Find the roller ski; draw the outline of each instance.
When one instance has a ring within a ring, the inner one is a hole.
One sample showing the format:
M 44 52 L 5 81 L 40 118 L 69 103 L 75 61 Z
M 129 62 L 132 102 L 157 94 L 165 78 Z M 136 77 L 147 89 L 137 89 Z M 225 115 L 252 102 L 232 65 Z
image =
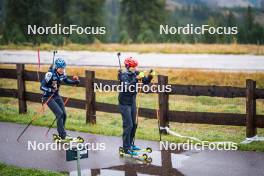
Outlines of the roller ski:
M 131 147 L 132 151 L 142 153 L 152 153 L 152 148 L 149 147 L 145 148 L 141 148 L 137 146 L 134 145 Z
M 66 139 L 62 139 L 59 135 L 55 134 L 53 134 L 53 141 L 57 143 L 83 143 L 84 141 L 85 140 L 81 137 L 80 136 L 76 137 L 72 137 L 67 135 L 65 138 Z
M 126 157 L 135 159 L 143 162 L 150 163 L 152 162 L 152 158 L 150 156 L 149 158 L 147 154 L 142 154 L 140 155 L 136 152 L 132 150 L 128 150 L 126 153 L 125 150 L 124 151 L 123 147 L 119 147 L 119 155 L 122 157 Z

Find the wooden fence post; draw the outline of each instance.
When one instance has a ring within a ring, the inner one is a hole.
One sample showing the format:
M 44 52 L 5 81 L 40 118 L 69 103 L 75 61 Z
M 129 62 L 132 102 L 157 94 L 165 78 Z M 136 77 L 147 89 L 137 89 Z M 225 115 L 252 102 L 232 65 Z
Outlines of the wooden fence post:
M 171 155 L 172 151 L 170 150 L 161 150 L 161 154 L 162 170 L 162 176 L 172 175 L 171 174 L 171 172 L 173 168 L 172 164 L 172 160 Z M 182 161 L 180 160 L 178 160 L 178 162 Z M 180 163 L 175 163 L 179 165 Z M 180 173 L 179 175 L 181 175 Z
M 86 77 L 85 81 L 86 80 L 85 84 L 86 90 L 86 123 L 90 123 L 95 124 L 96 122 L 96 118 L 95 97 L 94 86 L 95 72 L 93 71 L 86 70 L 85 73 Z
M 168 126 L 169 122 L 168 116 L 169 104 L 169 95 L 167 93 L 163 92 L 159 92 L 158 96 L 159 102 L 159 113 L 160 123 L 160 127 L 164 127 Z M 168 83 L 168 76 L 158 75 L 158 85 L 162 87 L 162 86 L 166 86 Z M 166 133 L 166 130 L 161 130 L 162 133 Z M 161 89 L 162 91 L 162 88 Z
M 24 72 L 24 64 L 17 64 L 16 66 L 17 74 L 17 78 L 18 94 L 18 98 L 19 112 L 20 114 L 28 112 L 27 111 L 27 106 L 25 96 L 26 89 L 25 87 L 24 74 L 23 76 Z
M 256 81 L 254 81 L 249 79 L 247 80 L 246 81 L 246 137 L 248 138 L 253 137 L 257 134 L 256 121 L 256 102 L 255 93 L 256 85 Z

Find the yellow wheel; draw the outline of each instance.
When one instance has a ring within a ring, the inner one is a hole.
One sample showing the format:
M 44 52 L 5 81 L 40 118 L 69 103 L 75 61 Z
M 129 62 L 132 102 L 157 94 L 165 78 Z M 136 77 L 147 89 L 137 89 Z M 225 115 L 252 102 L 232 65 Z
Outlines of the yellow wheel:
M 149 147 L 145 149 L 147 150 L 146 151 L 149 153 L 153 152 L 151 151 L 153 150 Z
M 124 149 L 121 147 L 119 147 L 119 152 L 120 152 L 124 153 Z
M 82 137 L 78 136 L 77 138 L 81 144 L 82 142 L 83 144 L 84 140 Z
M 119 147 L 119 154 L 122 158 L 124 155 L 124 151 L 122 147 Z
M 150 157 L 145 160 L 149 163 L 152 163 L 152 158 Z
M 148 158 L 149 157 L 145 154 L 142 155 L 142 156 L 144 160 L 147 160 Z

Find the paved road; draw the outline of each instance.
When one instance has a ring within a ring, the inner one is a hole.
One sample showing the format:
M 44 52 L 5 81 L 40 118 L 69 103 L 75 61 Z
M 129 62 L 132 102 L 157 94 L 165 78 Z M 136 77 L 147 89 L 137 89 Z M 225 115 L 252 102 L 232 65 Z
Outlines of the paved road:
M 157 67 L 180 68 L 209 69 L 214 70 L 221 70 L 244 71 L 264 71 L 264 56 L 244 55 L 220 55 L 198 54 L 166 54 L 150 53 L 146 54 L 132 53 L 122 53 L 122 59 L 128 56 L 132 56 L 138 59 L 139 62 L 142 67 Z M 118 61 L 116 53 L 110 52 L 100 52 L 78 51 L 59 51 L 58 56 L 65 58 L 70 65 L 79 65 L 102 66 L 118 66 Z M 15 63 L 19 62 L 26 63 L 37 63 L 37 51 L 18 51 L 2 50 L 0 53 L 0 63 Z M 41 63 L 50 64 L 52 61 L 52 52 L 41 51 Z
M 154 150 L 151 155 L 153 159 L 152 164 L 147 165 L 128 158 L 120 158 L 117 152 L 118 146 L 120 145 L 121 141 L 120 137 L 113 137 L 89 134 L 88 133 L 70 132 L 73 136 L 80 135 L 96 149 L 100 143 L 105 143 L 105 150 L 101 151 L 97 151 L 93 150 L 89 151 L 89 158 L 81 160 L 81 169 L 89 175 L 95 175 L 99 173 L 102 175 L 153 175 L 177 175 L 202 176 L 209 175 L 230 176 L 263 175 L 264 171 L 263 162 L 264 164 L 264 153 L 255 152 L 225 151 L 170 151 L 160 151 L 158 142 L 145 141 L 141 140 L 135 141 L 142 146 L 151 146 Z M 65 150 L 50 150 L 38 151 L 28 150 L 28 141 L 35 142 L 41 147 L 40 143 L 45 143 L 45 145 L 51 141 L 51 133 L 56 131 L 53 129 L 47 138 L 44 137 L 47 128 L 43 127 L 39 127 L 31 126 L 21 139 L 19 143 L 17 143 L 16 138 L 25 126 L 12 123 L 0 122 L 0 161 L 21 167 L 45 169 L 57 171 L 67 171 L 71 173 L 71 175 L 75 175 L 76 165 L 75 161 L 65 162 Z

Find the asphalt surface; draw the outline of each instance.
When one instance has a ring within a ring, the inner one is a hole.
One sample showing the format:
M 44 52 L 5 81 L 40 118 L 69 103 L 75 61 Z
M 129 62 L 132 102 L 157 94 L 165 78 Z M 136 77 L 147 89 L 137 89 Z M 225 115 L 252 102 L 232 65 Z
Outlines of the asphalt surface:
M 206 69 L 212 70 L 243 71 L 264 71 L 264 56 L 246 55 L 228 55 L 206 54 L 170 54 L 148 53 L 141 54 L 139 53 L 132 53 L 124 52 L 121 56 L 122 60 L 128 56 L 132 56 L 136 58 L 139 62 L 141 67 L 154 67 L 177 68 Z M 68 64 L 71 65 L 103 66 L 118 67 L 118 61 L 116 53 L 112 52 L 100 52 L 78 51 L 59 51 L 57 56 L 65 58 Z M 0 50 L 0 63 L 38 63 L 37 55 L 37 51 L 22 51 Z M 44 51 L 40 51 L 41 64 L 51 64 L 52 60 L 52 52 Z
M 176 150 L 172 151 L 159 150 L 159 142 L 136 140 L 136 144 L 140 146 L 148 146 L 153 148 L 153 151 L 150 155 L 154 161 L 150 164 L 146 164 L 130 158 L 119 158 L 118 149 L 121 143 L 121 137 L 114 137 L 75 132 L 68 132 L 73 136 L 82 136 L 90 146 L 92 150 L 89 150 L 89 155 L 88 159 L 81 159 L 81 165 L 82 171 L 84 175 L 95 175 L 99 174 L 104 175 L 173 175 L 205 176 L 207 175 L 226 176 L 243 176 L 250 175 L 259 176 L 264 174 L 264 153 L 256 152 L 228 151 L 211 151 L 207 150 L 201 151 L 180 151 Z M 49 150 L 42 150 L 44 145 L 52 142 L 52 134 L 56 129 L 52 129 L 48 137 L 43 136 L 48 128 L 31 126 L 22 137 L 18 143 L 16 139 L 25 126 L 19 124 L 0 122 L 0 161 L 21 167 L 44 169 L 56 171 L 69 171 L 71 176 L 76 175 L 76 162 L 72 161 L 66 162 L 66 150 L 54 150 L 50 147 L 46 148 Z M 33 150 L 28 144 L 29 141 L 39 147 L 38 150 Z M 105 150 L 98 151 L 99 147 L 103 142 L 105 146 Z M 60 146 L 58 143 L 54 146 Z

